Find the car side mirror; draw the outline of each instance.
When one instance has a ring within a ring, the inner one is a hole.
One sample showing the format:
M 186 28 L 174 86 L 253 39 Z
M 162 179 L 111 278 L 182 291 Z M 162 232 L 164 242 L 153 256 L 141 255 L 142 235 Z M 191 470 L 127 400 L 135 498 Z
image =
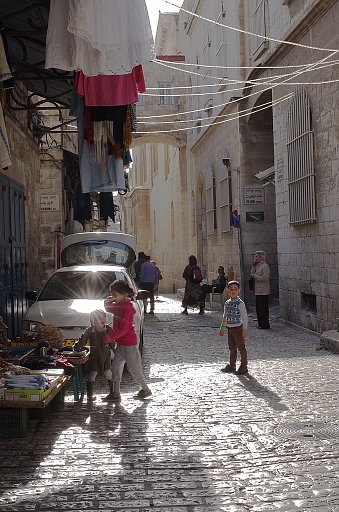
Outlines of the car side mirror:
M 149 299 L 151 296 L 150 292 L 147 290 L 139 290 L 139 291 L 136 297 L 136 300 L 142 300 Z
M 28 291 L 25 293 L 25 297 L 27 300 L 36 301 L 37 297 L 37 292 L 35 291 Z

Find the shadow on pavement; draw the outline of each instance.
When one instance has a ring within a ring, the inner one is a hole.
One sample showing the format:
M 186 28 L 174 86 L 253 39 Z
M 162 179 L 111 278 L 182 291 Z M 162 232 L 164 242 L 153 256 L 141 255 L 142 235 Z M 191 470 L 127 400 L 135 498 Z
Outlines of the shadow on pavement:
M 281 397 L 269 388 L 269 387 L 261 385 L 256 378 L 249 374 L 244 374 L 246 375 L 238 376 L 239 380 L 244 387 L 251 393 L 258 398 L 266 401 L 269 406 L 273 409 L 279 411 L 288 411 L 289 409 L 285 404 L 281 403 Z

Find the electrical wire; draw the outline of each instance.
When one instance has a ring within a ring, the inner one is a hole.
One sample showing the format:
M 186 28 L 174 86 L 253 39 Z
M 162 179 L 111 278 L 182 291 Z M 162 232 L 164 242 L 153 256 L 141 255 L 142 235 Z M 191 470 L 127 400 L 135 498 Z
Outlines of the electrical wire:
M 171 130 L 159 130 L 155 133 L 169 133 L 181 131 L 185 131 L 195 129 L 199 129 L 213 125 L 219 124 L 230 121 L 244 116 L 237 113 L 237 115 L 233 118 L 215 122 L 216 117 L 207 124 L 193 127 L 183 128 L 179 128 Z M 317 64 L 321 64 L 330 58 L 335 54 L 339 52 L 336 50 L 330 54 L 308 68 L 310 70 L 316 66 Z M 140 134 L 154 134 L 154 132 L 137 132 Z M 258 111 L 263 110 L 262 108 L 256 110 L 253 107 L 253 113 Z M 282 85 L 279 83 L 273 86 L 272 88 Z M 277 103 L 271 101 L 271 105 L 273 106 Z M 305 71 L 300 71 L 295 74 L 301 74 Z M 261 93 L 265 92 L 265 88 Z M 289 96 L 292 97 L 293 93 Z M 269 107 L 265 106 L 264 109 Z M 289 80 L 287 78 L 286 82 Z M 253 94 L 258 94 L 257 92 Z M 247 113 L 243 115 L 248 115 Z M 173 120 L 173 125 L 175 122 Z M 194 121 L 197 122 L 197 119 Z M 284 102 L 286 98 L 285 96 Z M 267 90 L 271 88 L 266 89 Z
M 312 63 L 296 65 L 279 65 L 275 66 L 273 65 L 267 66 L 261 65 L 256 67 L 250 66 L 231 66 L 200 64 L 202 63 L 190 63 L 183 61 L 177 63 L 183 66 L 199 67 L 213 69 L 224 69 L 222 70 L 235 69 L 244 70 L 248 69 L 252 70 L 253 69 L 280 69 L 299 68 L 306 67 L 313 64 Z M 160 59 L 154 59 L 155 62 L 158 61 L 164 62 Z
M 218 83 L 210 84 L 199 84 L 187 86 L 156 87 L 147 87 L 147 91 L 151 91 L 154 90 L 159 91 L 164 90 L 164 91 L 169 89 L 172 90 L 193 89 L 211 87 L 219 87 L 223 85 L 234 84 L 238 83 L 247 82 L 255 85 L 258 83 L 262 83 L 261 81 L 267 80 L 267 78 L 260 77 L 256 79 L 247 80 L 245 79 L 231 79 L 227 77 L 223 77 L 209 76 L 208 75 L 195 72 L 191 72 L 172 65 L 166 64 L 163 62 L 155 59 L 152 62 L 190 75 L 199 76 L 205 79 L 216 79 L 220 81 Z M 298 70 L 296 72 L 270 76 L 269 79 L 273 80 L 290 76 L 297 72 Z M 339 60 L 334 60 L 324 66 L 324 67 L 328 67 L 337 64 L 339 64 Z M 299 66 L 300 70 L 303 71 L 304 66 Z M 312 66 L 317 63 L 312 63 L 306 66 Z M 146 95 L 150 95 L 152 94 L 146 93 L 141 93 Z M 250 68 L 253 69 L 262 69 L 261 68 Z M 182 96 L 181 94 L 178 96 Z
M 170 121 L 160 121 L 161 124 L 174 124 L 181 123 L 196 122 L 197 118 L 195 119 L 189 119 Z M 230 113 L 226 114 L 219 114 L 213 118 L 216 119 L 234 116 L 234 113 Z M 253 113 L 254 109 L 256 109 L 256 107 L 250 107 L 250 108 L 242 110 L 242 114 L 246 115 L 246 113 Z M 138 124 L 142 124 L 151 125 L 155 124 L 159 125 L 159 122 L 157 121 L 154 122 L 150 121 L 145 122 L 139 121 L 139 117 L 138 120 Z M 261 104 L 260 103 L 260 107 L 264 107 L 265 106 L 267 108 L 272 106 L 272 101 L 269 101 L 269 102 Z M 282 101 L 286 101 L 284 100 L 290 98 L 293 93 L 288 93 L 287 95 L 279 99 Z M 206 109 L 200 109 L 200 111 L 203 110 L 208 110 Z M 215 107 L 209 107 L 212 109 Z
M 269 86 L 266 90 L 272 87 L 287 85 L 323 85 L 329 83 L 334 83 L 339 81 L 339 80 L 335 79 L 334 80 L 318 82 L 289 82 L 286 80 L 282 82 L 275 84 L 269 84 Z M 169 117 L 176 117 L 180 114 L 181 115 L 185 115 L 195 113 L 205 109 L 200 108 L 192 110 L 183 112 L 176 113 L 155 115 L 149 116 L 138 116 L 138 120 Z M 331 64 L 329 62 L 322 66 L 315 67 L 316 65 L 324 62 L 325 58 L 309 66 L 312 69 L 297 71 L 292 76 L 302 74 L 305 70 L 306 72 L 321 69 L 326 67 Z M 246 95 L 246 99 L 251 97 L 259 93 L 256 91 L 251 94 Z M 223 102 L 222 104 L 216 105 L 210 108 L 218 108 L 226 106 Z M 228 89 L 227 91 L 228 93 L 237 91 L 240 89 Z M 232 100 L 228 103 L 235 103 L 241 100 Z M 155 96 L 161 97 L 161 95 L 152 95 Z M 193 96 L 197 96 L 194 93 Z M 241 88 L 242 90 L 246 88 Z
M 213 121 L 207 124 L 190 127 L 180 128 L 169 130 L 164 130 L 150 131 L 144 132 L 140 131 L 136 132 L 141 135 L 153 135 L 156 133 L 170 133 L 182 131 L 186 131 L 190 130 L 197 129 L 207 128 L 213 125 L 221 124 L 235 120 L 244 117 L 248 115 L 248 110 L 244 113 L 233 115 L 232 118 L 220 121 L 214 122 L 214 121 L 218 116 L 215 117 Z M 294 93 L 290 93 L 284 97 L 269 103 L 269 107 L 273 107 L 286 100 L 291 99 L 294 95 Z M 251 109 L 252 113 L 256 113 L 263 110 L 268 109 L 267 104 L 263 104 L 266 106 L 255 107 Z M 193 121 L 198 122 L 198 118 Z
M 297 71 L 283 75 L 277 75 L 272 77 L 268 77 L 252 80 L 230 80 L 229 84 L 230 83 L 238 83 L 245 82 L 251 85 L 241 87 L 234 89 L 230 89 L 229 92 L 233 92 L 249 88 L 251 88 L 256 85 L 276 85 L 272 80 L 298 75 L 300 71 L 304 73 L 311 71 L 315 71 L 319 68 L 312 68 L 311 70 L 304 68 L 301 70 Z M 210 85 L 206 84 L 187 86 L 192 89 L 217 86 L 227 85 L 227 83 L 224 83 L 220 77 L 221 82 L 217 84 Z M 224 93 L 224 91 L 216 91 L 214 92 L 202 93 L 194 92 L 194 96 L 215 95 Z M 198 75 L 207 78 L 206 75 L 200 75 L 196 73 L 191 73 L 181 69 L 174 66 L 165 65 L 165 67 L 168 67 L 174 70 L 181 71 L 195 75 Z M 166 97 L 174 97 L 191 96 L 191 94 L 180 93 L 182 94 L 166 94 Z M 161 94 L 147 93 L 142 93 L 143 96 L 157 97 L 161 97 Z M 172 86 L 167 88 L 152 88 L 155 90 L 164 90 L 168 89 L 173 90 Z M 320 68 L 319 69 L 333 65 L 331 62 Z M 294 85 L 302 85 L 304 82 L 300 83 L 294 83 Z M 180 86 L 176 88 L 178 89 L 185 88 Z M 318 63 L 315 63 L 309 66 L 314 66 Z M 307 84 L 310 85 L 315 82 L 311 82 Z M 325 82 L 319 82 L 318 85 L 322 83 L 327 83 Z M 210 78 L 219 78 L 217 77 L 207 77 Z M 159 63 L 163 66 L 165 64 Z M 339 61 L 336 61 L 337 64 Z
M 202 16 L 187 10 L 173 3 L 168 0 L 162 0 L 163 2 L 175 7 L 184 12 L 192 16 L 207 22 L 211 23 L 215 26 L 221 26 L 221 27 L 248 35 L 262 38 L 265 41 L 271 41 L 279 43 L 313 50 L 331 52 L 335 52 L 339 51 L 336 49 L 329 49 L 308 45 L 303 44 L 285 40 L 281 40 L 267 36 L 265 36 L 241 29 L 237 28 L 224 24 L 218 22 Z

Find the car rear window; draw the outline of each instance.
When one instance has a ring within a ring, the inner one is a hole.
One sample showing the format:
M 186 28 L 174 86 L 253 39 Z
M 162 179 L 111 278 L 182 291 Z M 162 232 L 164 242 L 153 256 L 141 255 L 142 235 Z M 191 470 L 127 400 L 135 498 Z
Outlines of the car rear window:
M 133 249 L 124 243 L 118 241 L 106 240 L 85 240 L 70 245 L 64 248 L 61 255 L 61 260 L 64 267 L 79 265 L 95 265 L 102 264 L 119 265 L 128 268 L 130 267 L 135 257 L 135 254 Z
M 79 299 L 105 299 L 109 294 L 109 286 L 113 281 L 117 279 L 125 281 L 130 285 L 127 275 L 122 272 L 83 272 L 72 271 L 68 272 L 60 272 L 52 275 L 42 290 L 38 298 L 39 301 L 56 300 Z

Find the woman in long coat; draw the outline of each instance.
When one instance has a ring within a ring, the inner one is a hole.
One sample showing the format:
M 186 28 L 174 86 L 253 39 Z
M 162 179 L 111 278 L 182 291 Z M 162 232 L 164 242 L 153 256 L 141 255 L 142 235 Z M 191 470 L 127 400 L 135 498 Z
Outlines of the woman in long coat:
M 191 272 L 193 266 L 197 265 L 197 259 L 194 255 L 190 255 L 188 259 L 189 264 L 185 268 L 182 276 L 186 281 L 184 298 L 182 302 L 183 311 L 180 313 L 186 315 L 188 314 L 187 307 L 190 306 L 200 306 L 199 314 L 203 315 L 204 311 L 204 302 L 203 295 L 201 289 L 200 283 L 195 283 L 190 280 L 190 276 Z

